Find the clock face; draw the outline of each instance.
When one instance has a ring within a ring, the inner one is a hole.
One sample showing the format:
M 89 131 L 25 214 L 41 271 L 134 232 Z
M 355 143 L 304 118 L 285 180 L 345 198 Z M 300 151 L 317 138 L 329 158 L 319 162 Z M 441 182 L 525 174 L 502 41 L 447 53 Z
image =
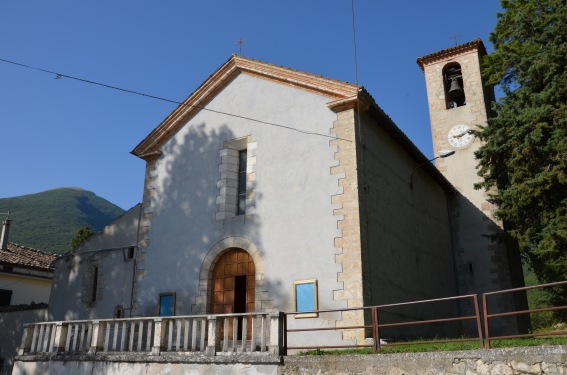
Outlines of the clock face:
M 470 127 L 464 124 L 454 125 L 449 131 L 448 134 L 448 141 L 452 146 L 457 147 L 464 147 L 470 144 L 473 139 L 472 131 Z

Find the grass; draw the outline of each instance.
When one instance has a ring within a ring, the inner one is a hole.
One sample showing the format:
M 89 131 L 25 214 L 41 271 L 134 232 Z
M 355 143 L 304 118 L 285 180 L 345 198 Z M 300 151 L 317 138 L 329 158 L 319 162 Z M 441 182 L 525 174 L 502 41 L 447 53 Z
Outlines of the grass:
M 463 342 L 453 342 L 416 344 L 394 345 L 382 345 L 380 353 L 384 354 L 397 353 L 413 353 L 420 352 L 443 351 L 476 350 L 480 346 L 478 341 L 467 341 Z M 567 345 L 567 336 L 558 336 L 554 337 L 518 338 L 513 339 L 491 340 L 491 348 L 523 347 L 528 346 L 555 345 Z M 320 349 L 311 350 L 298 353 L 301 355 L 334 355 L 357 354 L 374 354 L 373 348 L 357 348 L 355 349 L 332 349 L 330 350 Z

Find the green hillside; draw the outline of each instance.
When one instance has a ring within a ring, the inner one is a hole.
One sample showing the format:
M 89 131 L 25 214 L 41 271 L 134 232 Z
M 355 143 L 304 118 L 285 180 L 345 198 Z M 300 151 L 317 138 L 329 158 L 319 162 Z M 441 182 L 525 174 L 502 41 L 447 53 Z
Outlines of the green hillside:
M 69 250 L 71 242 L 78 230 L 87 225 L 96 233 L 123 213 L 123 209 L 102 198 L 97 196 L 92 192 L 77 188 L 59 188 L 39 193 L 0 199 L 0 220 L 6 218 L 6 213 L 10 211 L 11 224 L 9 238 L 10 242 L 48 252 L 61 254 Z

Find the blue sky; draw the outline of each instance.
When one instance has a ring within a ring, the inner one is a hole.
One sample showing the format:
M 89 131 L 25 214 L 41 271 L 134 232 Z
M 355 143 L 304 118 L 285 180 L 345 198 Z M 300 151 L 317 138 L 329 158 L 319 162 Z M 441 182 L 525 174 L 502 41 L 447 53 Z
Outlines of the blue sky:
M 0 0 L 0 58 L 72 76 L 178 101 L 182 101 L 238 49 L 237 40 L 244 37 L 243 56 L 354 83 L 357 79 L 354 58 L 351 0 L 222 1 L 162 0 L 80 1 Z M 141 201 L 145 163 L 129 152 L 176 107 L 172 104 L 76 81 L 6 63 L 0 61 L 0 140 L 2 147 L 0 198 L 31 194 L 58 187 L 82 187 L 126 209 Z M 358 80 L 373 96 L 377 103 L 427 156 L 433 156 L 424 78 L 415 58 L 455 45 L 452 35 L 459 35 L 459 44 L 481 37 L 490 51 L 489 35 L 495 24 L 500 2 L 485 0 L 463 4 L 438 0 L 414 1 L 354 0 L 357 48 Z

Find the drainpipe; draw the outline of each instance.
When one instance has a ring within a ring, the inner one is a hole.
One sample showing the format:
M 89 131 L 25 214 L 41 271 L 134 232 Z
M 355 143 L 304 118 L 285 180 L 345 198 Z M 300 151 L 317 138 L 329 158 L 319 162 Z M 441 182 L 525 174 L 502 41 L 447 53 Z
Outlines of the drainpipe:
M 140 226 L 142 222 L 143 216 L 143 203 L 140 208 L 140 211 L 138 225 L 136 229 L 137 230 L 136 237 L 136 243 L 133 262 L 133 272 L 131 284 L 130 301 L 130 306 L 126 309 L 130 311 L 129 312 L 129 317 L 132 318 L 133 316 L 134 292 L 136 284 L 137 260 L 139 252 L 140 234 Z
M 7 250 L 7 248 L 9 233 L 10 224 L 11 220 L 6 218 L 3 222 L 3 224 L 2 231 L 0 239 L 0 250 Z

